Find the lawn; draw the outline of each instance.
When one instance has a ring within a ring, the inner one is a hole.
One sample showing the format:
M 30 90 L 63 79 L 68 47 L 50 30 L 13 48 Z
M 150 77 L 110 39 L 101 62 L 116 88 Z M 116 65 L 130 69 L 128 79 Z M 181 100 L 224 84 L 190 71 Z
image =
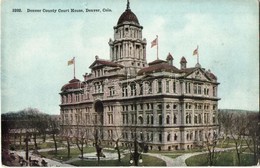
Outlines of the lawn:
M 215 166 L 237 166 L 237 159 L 236 154 L 234 151 L 230 151 L 228 152 L 223 152 L 217 153 L 217 158 Z M 188 166 L 208 166 L 207 159 L 207 154 L 203 154 L 195 156 L 189 158 L 185 161 Z M 242 154 L 241 159 L 241 166 L 250 166 L 254 165 L 253 156 L 252 154 Z
M 142 155 L 143 163 L 139 163 L 139 166 L 166 166 L 166 163 L 162 160 L 158 158 L 146 155 Z M 130 155 L 128 154 L 123 158 L 122 158 L 121 162 L 119 162 L 116 160 L 111 160 L 107 161 L 103 160 L 103 162 L 101 159 L 99 166 L 134 166 L 129 163 L 130 159 Z M 80 160 L 69 163 L 75 166 L 98 166 L 98 165 L 97 161 L 95 161 Z
M 54 143 L 50 142 L 45 142 L 43 143 L 37 143 L 37 145 L 38 151 L 39 149 L 54 148 Z M 10 147 L 10 149 L 20 150 L 24 150 L 26 149 L 25 144 L 21 144 L 21 146 L 18 144 L 11 144 Z M 29 143 L 31 144 L 28 144 L 28 149 L 30 150 L 34 150 L 35 147 L 33 143 Z M 57 147 L 64 147 L 64 144 L 60 143 L 57 142 Z
M 78 158 L 78 157 L 80 154 L 80 152 L 78 148 L 71 148 L 70 151 L 70 158 L 67 157 L 67 149 L 59 150 L 58 150 L 56 155 L 54 151 L 42 152 L 40 152 L 41 155 L 47 158 L 59 160 L 66 161 L 73 158 Z M 84 147 L 84 153 L 96 152 L 95 151 L 97 150 L 93 147 Z

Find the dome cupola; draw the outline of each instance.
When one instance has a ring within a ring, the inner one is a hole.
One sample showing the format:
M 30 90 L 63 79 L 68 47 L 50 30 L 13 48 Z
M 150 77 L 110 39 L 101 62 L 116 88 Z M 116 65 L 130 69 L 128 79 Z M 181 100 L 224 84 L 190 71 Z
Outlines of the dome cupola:
M 122 13 L 117 23 L 117 25 L 124 24 L 122 23 L 127 22 L 139 25 L 139 22 L 135 14 L 131 11 L 130 6 L 129 0 L 128 0 L 127 5 L 125 12 Z

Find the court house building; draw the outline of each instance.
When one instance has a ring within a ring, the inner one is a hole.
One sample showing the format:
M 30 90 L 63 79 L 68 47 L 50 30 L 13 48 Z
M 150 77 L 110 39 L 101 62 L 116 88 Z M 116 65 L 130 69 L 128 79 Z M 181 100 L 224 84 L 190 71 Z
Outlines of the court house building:
M 217 78 L 211 71 L 204 68 L 198 63 L 193 67 L 187 67 L 187 61 L 184 56 L 177 62 L 171 54 L 165 55 L 164 60 L 158 59 L 148 63 L 146 53 L 147 41 L 142 35 L 143 28 L 139 22 L 137 17 L 132 11 L 128 2 L 125 12 L 122 13 L 114 27 L 114 37 L 108 43 L 110 50 L 110 60 L 103 59 L 99 56 L 92 56 L 96 59 L 89 67 L 91 73 L 85 73 L 82 80 L 75 78 L 71 80 L 66 84 L 62 86 L 60 94 L 61 99 L 60 110 L 62 125 L 62 136 L 69 136 L 73 139 L 81 134 L 88 141 L 92 141 L 98 130 L 98 137 L 102 145 L 109 145 L 114 146 L 114 141 L 119 140 L 121 146 L 128 146 L 135 140 L 146 145 L 151 149 L 156 150 L 169 150 L 190 149 L 204 144 L 208 137 L 212 138 L 217 132 L 218 125 L 217 121 L 218 101 L 220 100 L 217 95 L 219 82 L 218 84 Z

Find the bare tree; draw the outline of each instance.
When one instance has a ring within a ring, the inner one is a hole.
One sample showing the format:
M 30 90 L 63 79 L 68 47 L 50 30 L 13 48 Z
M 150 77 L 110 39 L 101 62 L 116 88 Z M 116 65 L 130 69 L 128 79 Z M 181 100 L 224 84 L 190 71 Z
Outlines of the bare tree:
M 88 137 L 88 133 L 85 127 L 85 124 L 83 124 L 85 122 L 81 121 L 82 126 L 81 124 L 81 127 L 79 124 L 80 122 L 76 122 L 78 123 L 76 127 L 76 144 L 78 148 L 80 151 L 81 155 L 81 159 L 83 159 L 84 151 L 84 145 L 87 145 Z
M 70 123 L 68 119 L 67 119 L 63 121 L 63 124 L 61 128 L 62 129 L 61 133 L 62 131 L 62 136 L 63 140 L 67 141 L 66 142 L 67 152 L 67 158 L 70 158 L 70 154 L 71 142 L 72 131 L 71 128 L 72 130 Z
M 57 155 L 57 135 L 59 134 L 60 130 L 60 123 L 58 119 L 51 116 L 49 118 L 49 131 L 52 136 L 54 143 L 55 152 Z
M 214 131 L 212 132 L 207 124 L 205 132 L 205 140 L 206 138 L 205 145 L 206 147 L 208 152 L 207 155 L 208 165 L 211 166 L 215 165 L 216 161 L 216 148 L 218 140 L 218 136 L 216 132 Z
M 254 157 L 254 163 L 256 164 L 258 160 L 258 150 L 257 152 L 259 145 L 259 135 L 260 137 L 258 122 L 260 121 L 258 120 L 259 114 L 257 113 L 247 113 L 246 118 L 248 122 L 247 121 L 246 132 L 247 138 L 245 139 L 248 149 L 253 153 Z
M 121 134 L 116 126 L 115 126 L 113 130 L 111 130 L 113 131 L 109 133 L 108 138 L 112 140 L 114 143 L 115 141 L 115 150 L 117 151 L 118 157 L 118 162 L 121 162 L 121 155 L 120 146 L 120 142 L 122 138 L 122 134 Z
M 243 146 L 246 139 L 246 132 L 247 122 L 248 122 L 244 114 L 240 113 L 240 114 L 233 115 L 231 120 L 230 121 L 232 125 L 232 126 L 229 132 L 230 132 L 231 137 L 235 144 L 235 148 L 238 161 L 238 165 L 241 165 L 241 155 L 245 150 L 244 146 Z

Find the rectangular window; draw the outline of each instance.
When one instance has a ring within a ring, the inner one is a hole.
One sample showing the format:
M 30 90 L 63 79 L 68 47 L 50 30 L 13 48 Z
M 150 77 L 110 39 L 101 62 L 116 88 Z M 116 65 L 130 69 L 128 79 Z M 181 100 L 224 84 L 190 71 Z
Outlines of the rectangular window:
M 114 87 L 109 87 L 109 96 L 113 96 L 115 94 Z
M 176 81 L 174 81 L 173 84 L 173 93 L 176 93 Z
M 125 114 L 122 114 L 123 124 L 125 124 Z
M 199 93 L 197 91 L 197 84 L 194 84 L 194 94 L 195 94 Z
M 135 117 L 134 114 L 131 114 L 132 123 L 133 125 L 135 121 Z
M 213 96 L 216 96 L 216 87 L 213 87 Z
M 162 142 L 162 135 L 163 134 L 159 133 L 159 141 Z
M 137 85 L 133 84 L 129 87 L 131 87 L 131 96 L 135 96 L 136 94 L 136 86 Z
M 128 95 L 127 85 L 125 83 L 122 87 L 122 97 L 127 97 Z
M 203 93 L 201 91 L 201 87 L 202 87 L 199 83 L 198 85 L 198 94 L 199 94 Z
M 143 110 L 143 104 L 140 104 L 140 110 Z

